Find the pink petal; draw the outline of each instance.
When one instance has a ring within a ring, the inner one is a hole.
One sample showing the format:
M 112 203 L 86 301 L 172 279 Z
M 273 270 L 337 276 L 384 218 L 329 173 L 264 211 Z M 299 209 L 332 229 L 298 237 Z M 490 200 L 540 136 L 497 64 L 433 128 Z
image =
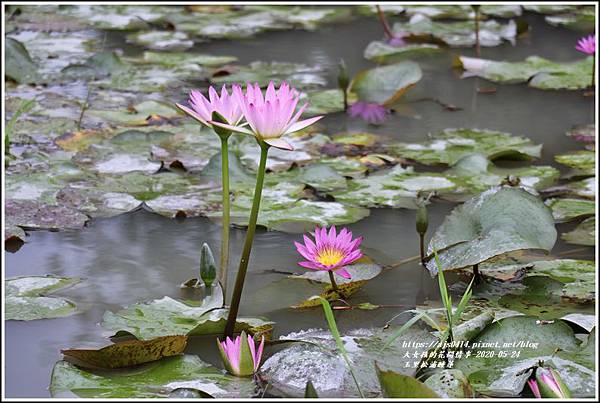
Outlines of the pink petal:
M 302 267 L 314 270 L 323 270 L 323 268 L 321 266 L 314 262 L 306 261 L 308 262 L 299 262 L 298 265 L 300 265 Z
M 230 125 L 228 124 L 223 123 L 214 121 L 209 121 L 208 123 L 212 125 L 218 126 L 232 131 L 245 134 L 254 135 L 253 132 L 243 127 Z
M 347 279 L 351 279 L 351 277 L 349 273 L 347 272 L 345 268 L 342 268 L 335 270 L 334 273 L 339 275 Z
M 294 242 L 295 245 L 298 252 L 305 258 L 309 260 L 314 260 L 315 257 L 314 254 L 310 253 L 306 247 L 306 246 L 303 245 L 297 242 Z
M 259 346 L 256 356 L 255 362 L 255 366 L 254 368 L 257 372 L 260 367 L 260 365 L 262 357 L 265 341 L 265 337 L 263 336 L 262 336 L 260 345 Z
M 288 134 L 296 132 L 305 128 L 313 124 L 323 118 L 325 116 L 318 116 L 312 118 L 306 119 L 295 123 L 288 127 L 286 131 L 285 130 L 285 134 Z
M 211 125 L 206 121 L 197 113 L 193 110 L 181 104 L 176 103 L 176 106 L 181 110 L 201 123 L 207 126 Z

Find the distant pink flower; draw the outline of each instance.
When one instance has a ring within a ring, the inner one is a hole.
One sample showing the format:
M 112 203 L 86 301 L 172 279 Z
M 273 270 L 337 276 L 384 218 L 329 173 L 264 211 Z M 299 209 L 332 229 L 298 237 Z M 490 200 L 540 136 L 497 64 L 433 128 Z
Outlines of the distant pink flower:
M 382 123 L 386 120 L 389 113 L 388 109 L 381 105 L 374 103 L 370 103 L 359 101 L 350 106 L 348 110 L 349 115 L 354 118 L 359 117 L 371 124 L 377 125 Z
M 586 54 L 590 55 L 594 55 L 595 53 L 595 35 L 590 35 L 587 37 L 580 38 L 575 48 L 579 51 Z
M 189 95 L 189 103 L 192 108 L 179 104 L 175 104 L 183 111 L 204 125 L 211 127 L 212 113 L 215 111 L 224 117 L 230 125 L 238 125 L 243 117 L 242 112 L 233 94 L 229 94 L 225 85 L 223 85 L 220 97 L 215 89 L 211 86 L 208 92 L 209 96 L 208 100 L 199 90 L 192 90 Z M 233 85 L 233 89 L 240 86 Z
M 217 342 L 221 356 L 227 371 L 236 376 L 249 376 L 259 370 L 265 340 L 263 335 L 260 345 L 257 350 L 253 337 L 243 332 L 232 341 L 228 336 L 224 342 Z
M 344 228 L 337 235 L 335 226 L 332 226 L 328 233 L 326 228 L 315 228 L 314 243 L 308 236 L 304 235 L 304 245 L 298 242 L 294 242 L 297 250 L 307 261 L 299 262 L 300 266 L 313 270 L 332 271 L 345 278 L 350 279 L 350 274 L 346 271 L 345 266 L 350 264 L 359 259 L 363 256 L 359 247 L 362 241 L 362 236 L 353 240 L 351 232 Z
M 275 89 L 275 84 L 271 81 L 266 90 L 264 96 L 258 84 L 248 84 L 245 95 L 240 87 L 235 87 L 233 93 L 250 128 L 238 127 L 217 122 L 210 123 L 230 130 L 252 135 L 274 147 L 289 150 L 294 149 L 287 141 L 281 138 L 284 135 L 299 131 L 315 123 L 324 116 L 319 116 L 299 121 L 300 116 L 304 111 L 308 104 L 304 104 L 294 115 L 299 99 L 299 93 L 285 82 L 280 85 L 279 89 Z
M 536 398 L 541 398 L 541 395 L 536 380 L 532 379 L 529 379 L 527 382 L 533 394 Z
M 395 36 L 393 37 L 388 39 L 388 44 L 394 46 L 401 47 L 399 46 L 404 46 L 406 43 L 406 41 L 400 36 Z

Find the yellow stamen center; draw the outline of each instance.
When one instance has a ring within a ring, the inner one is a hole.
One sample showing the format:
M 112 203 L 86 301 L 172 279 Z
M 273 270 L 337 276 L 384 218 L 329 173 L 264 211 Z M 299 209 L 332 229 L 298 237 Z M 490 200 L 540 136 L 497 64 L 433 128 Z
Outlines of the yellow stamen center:
M 340 250 L 330 248 L 326 248 L 321 251 L 317 254 L 316 260 L 323 265 L 327 266 L 331 266 L 337 264 L 343 259 L 344 255 Z

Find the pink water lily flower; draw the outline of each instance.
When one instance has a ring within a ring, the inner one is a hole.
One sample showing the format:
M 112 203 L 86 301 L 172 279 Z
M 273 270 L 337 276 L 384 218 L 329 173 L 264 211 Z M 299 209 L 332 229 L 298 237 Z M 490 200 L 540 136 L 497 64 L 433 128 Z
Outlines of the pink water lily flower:
M 275 85 L 271 80 L 266 90 L 264 96 L 258 84 L 248 84 L 245 95 L 240 87 L 234 87 L 233 92 L 249 127 L 236 127 L 218 122 L 209 123 L 234 131 L 252 135 L 274 147 L 289 150 L 294 149 L 282 136 L 302 130 L 320 120 L 324 116 L 318 116 L 303 120 L 298 120 L 308 105 L 304 104 L 296 113 L 296 108 L 299 101 L 299 93 L 284 82 L 276 90 Z
M 352 233 L 344 227 L 337 235 L 335 226 L 332 226 L 328 233 L 326 228 L 316 228 L 314 234 L 315 241 L 313 242 L 308 236 L 304 235 L 304 245 L 298 242 L 294 242 L 297 250 L 307 261 L 297 263 L 303 267 L 314 270 L 331 271 L 347 279 L 352 278 L 345 267 L 364 256 L 359 248 L 363 238 L 361 237 L 354 239 Z
M 536 380 L 532 379 L 529 379 L 527 382 L 533 394 L 536 398 L 541 398 L 541 395 Z
M 590 35 L 587 37 L 580 38 L 576 46 L 577 50 L 588 55 L 594 55 L 595 53 L 595 35 Z
M 348 110 L 349 115 L 354 118 L 359 117 L 371 124 L 377 125 L 383 123 L 387 118 L 389 111 L 386 107 L 375 103 L 371 103 L 359 101 L 350 106 Z
M 189 103 L 190 107 L 180 104 L 176 104 L 178 108 L 204 125 L 209 127 L 213 126 L 209 123 L 212 119 L 212 114 L 216 111 L 226 120 L 228 124 L 235 126 L 239 124 L 243 116 L 242 112 L 239 106 L 236 98 L 233 94 L 237 85 L 232 85 L 232 94 L 229 93 L 225 85 L 223 85 L 220 96 L 212 86 L 208 89 L 208 100 L 199 90 L 192 90 L 189 95 Z
M 233 375 L 242 377 L 251 375 L 258 371 L 261 361 L 265 340 L 263 335 L 260 345 L 256 348 L 254 339 L 251 335 L 247 335 L 243 332 L 232 341 L 228 336 L 225 341 L 221 342 L 217 339 L 217 344 L 226 369 Z

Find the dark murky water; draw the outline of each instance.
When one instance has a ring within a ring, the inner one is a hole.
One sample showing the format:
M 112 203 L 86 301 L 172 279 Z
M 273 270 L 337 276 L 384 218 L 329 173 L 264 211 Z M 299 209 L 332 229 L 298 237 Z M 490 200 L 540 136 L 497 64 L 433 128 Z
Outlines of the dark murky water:
M 202 242 L 209 242 L 217 256 L 221 228 L 207 219 L 170 220 L 147 212 L 141 211 L 110 219 L 95 220 L 86 230 L 75 232 L 32 232 L 26 244 L 16 253 L 6 253 L 6 276 L 49 274 L 85 277 L 85 282 L 60 294 L 79 302 L 82 313 L 66 318 L 26 322 L 10 321 L 6 323 L 6 397 L 47 397 L 51 370 L 54 363 L 61 358 L 60 349 L 92 343 L 107 343 L 98 324 L 106 310 L 117 310 L 124 305 L 165 296 L 182 297 L 179 284 L 197 273 L 198 249 Z M 390 121 L 376 129 L 339 114 L 325 118 L 329 132 L 366 130 L 408 141 L 421 141 L 428 134 L 450 127 L 472 127 L 499 130 L 525 136 L 545 145 L 541 163 L 554 165 L 552 155 L 581 147 L 563 134 L 573 125 L 593 121 L 593 101 L 576 92 L 534 90 L 524 85 L 497 86 L 497 94 L 476 94 L 476 79 L 461 80 L 450 67 L 453 56 L 474 54 L 473 49 L 449 49 L 437 55 L 419 59 L 425 77 L 407 96 Z M 298 31 L 269 33 L 238 42 L 220 41 L 197 45 L 196 50 L 207 53 L 238 56 L 241 63 L 264 60 L 317 64 L 330 71 L 329 80 L 334 84 L 337 61 L 343 57 L 352 73 L 373 65 L 361 56 L 369 41 L 381 38 L 382 29 L 375 19 L 363 18 L 350 23 L 326 27 L 315 32 Z M 303 271 L 296 264 L 298 256 L 292 244 L 300 236 L 260 230 L 255 240 L 245 291 L 243 314 L 261 314 L 277 322 L 276 333 L 281 334 L 302 328 L 326 326 L 321 309 L 297 312 L 286 309 L 273 310 L 268 302 L 259 303 L 258 289 L 284 276 L 268 270 Z M 426 299 L 437 299 L 437 285 L 417 263 L 413 262 L 385 272 L 361 290 L 356 298 L 374 303 L 407 306 L 373 311 L 345 311 L 336 313 L 341 329 L 384 324 L 391 316 Z M 414 230 L 414 210 L 373 210 L 370 217 L 349 227 L 364 238 L 365 251 L 384 264 L 395 262 L 418 254 L 418 243 Z M 581 56 L 573 47 L 579 35 L 574 32 L 549 26 L 539 16 L 527 15 L 532 28 L 528 38 L 520 39 L 515 47 L 508 44 L 495 48 L 482 48 L 482 57 L 516 61 L 533 54 L 560 61 L 575 60 Z M 244 235 L 244 230 L 234 229 L 232 233 L 230 285 L 233 281 Z M 453 206 L 448 203 L 437 203 L 430 208 L 430 228 L 435 229 Z M 434 97 L 463 108 L 462 112 L 449 112 L 432 102 L 410 102 L 425 97 Z M 594 258 L 594 248 L 584 248 L 570 257 Z M 190 343 L 189 352 L 203 352 L 204 340 Z M 558 242 L 553 254 L 579 249 Z M 559 225 L 560 233 L 575 225 Z M 217 358 L 203 355 L 204 359 L 216 362 Z M 112 36 L 108 43 L 120 41 Z M 480 85 L 493 86 L 481 80 Z

